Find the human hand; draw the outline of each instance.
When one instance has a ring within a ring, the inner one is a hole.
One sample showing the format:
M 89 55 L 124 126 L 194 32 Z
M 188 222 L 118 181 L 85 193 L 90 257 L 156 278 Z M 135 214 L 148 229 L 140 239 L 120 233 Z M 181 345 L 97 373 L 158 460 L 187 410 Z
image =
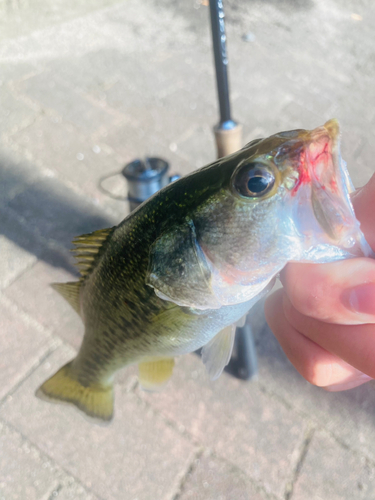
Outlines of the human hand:
M 363 258 L 357 258 L 326 264 L 310 264 L 294 263 L 288 264 L 281 274 L 283 289 L 278 290 L 267 299 L 265 306 L 266 320 L 289 359 L 302 376 L 311 383 L 331 391 L 347 390 L 367 382 L 375 377 L 375 259 Z M 352 198 L 354 209 L 368 243 L 375 251 L 375 174 L 366 186 L 356 191 Z

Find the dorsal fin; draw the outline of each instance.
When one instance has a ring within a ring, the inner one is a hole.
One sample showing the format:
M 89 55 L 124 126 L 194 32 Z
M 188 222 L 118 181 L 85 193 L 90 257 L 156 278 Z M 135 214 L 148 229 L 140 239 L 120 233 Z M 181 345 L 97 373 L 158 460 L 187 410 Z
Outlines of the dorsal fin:
M 81 314 L 80 310 L 79 293 L 81 284 L 81 280 L 76 282 L 56 283 L 51 284 L 51 287 L 57 291 L 62 297 L 64 297 L 67 301 L 79 315 Z
M 113 227 L 95 231 L 91 233 L 79 236 L 73 239 L 73 243 L 75 247 L 72 251 L 75 255 L 77 262 L 77 267 L 79 268 L 80 272 L 83 277 L 89 274 L 90 270 L 91 270 L 104 243 L 115 228 Z

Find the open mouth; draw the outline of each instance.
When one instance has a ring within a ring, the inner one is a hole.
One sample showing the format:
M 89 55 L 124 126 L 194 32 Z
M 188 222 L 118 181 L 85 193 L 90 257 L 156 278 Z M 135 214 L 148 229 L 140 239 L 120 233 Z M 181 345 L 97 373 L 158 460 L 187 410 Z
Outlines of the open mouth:
M 339 164 L 339 134 L 338 123 L 335 128 L 331 127 L 327 130 L 325 126 L 312 132 L 312 140 L 307 148 L 308 163 L 312 179 L 319 182 L 323 190 L 324 189 L 329 189 L 332 193 L 337 193 L 337 180 L 336 180 Z
M 342 173 L 339 146 L 339 127 L 336 120 L 331 120 L 323 126 L 312 131 L 305 149 L 306 161 L 306 167 L 309 173 L 311 185 L 311 201 L 313 210 L 316 218 L 320 225 L 331 239 L 338 241 L 342 239 L 343 233 L 346 227 L 351 224 L 354 215 L 350 205 L 347 204 L 348 198 L 348 194 Z
M 359 224 L 355 217 L 354 211 L 350 199 L 350 193 L 354 190 L 345 163 L 341 158 L 340 149 L 340 132 L 337 120 L 333 119 L 329 121 L 323 126 L 311 131 L 306 139 L 305 154 L 305 167 L 311 188 L 311 204 L 315 218 L 331 242 L 340 247 L 346 249 L 358 247 L 358 234 Z

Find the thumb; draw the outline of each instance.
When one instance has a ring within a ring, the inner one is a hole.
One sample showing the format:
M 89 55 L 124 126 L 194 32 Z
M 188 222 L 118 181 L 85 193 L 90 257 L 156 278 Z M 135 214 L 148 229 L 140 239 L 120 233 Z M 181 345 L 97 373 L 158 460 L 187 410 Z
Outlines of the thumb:
M 367 241 L 374 251 L 375 249 L 375 173 L 368 183 L 362 188 L 356 191 L 352 196 L 352 201 L 356 216 L 361 225 L 361 229 L 364 234 Z

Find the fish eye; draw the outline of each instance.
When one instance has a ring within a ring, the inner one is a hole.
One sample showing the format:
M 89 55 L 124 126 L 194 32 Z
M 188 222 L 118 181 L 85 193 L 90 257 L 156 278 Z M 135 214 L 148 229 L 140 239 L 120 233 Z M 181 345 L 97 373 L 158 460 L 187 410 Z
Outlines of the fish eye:
M 271 170 L 264 164 L 259 162 L 252 162 L 243 165 L 236 174 L 233 185 L 237 192 L 242 196 L 254 198 L 263 196 L 271 190 L 275 182 L 275 177 Z

